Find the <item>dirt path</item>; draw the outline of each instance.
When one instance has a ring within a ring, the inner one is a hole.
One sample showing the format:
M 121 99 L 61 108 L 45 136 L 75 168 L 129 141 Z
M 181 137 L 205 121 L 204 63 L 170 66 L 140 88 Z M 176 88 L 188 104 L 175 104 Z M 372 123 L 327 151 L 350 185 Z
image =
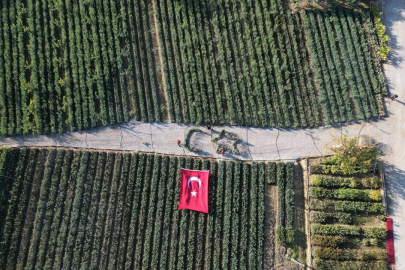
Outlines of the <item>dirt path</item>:
M 153 18 L 152 22 L 153 21 L 156 31 L 155 37 L 155 41 L 157 44 L 157 53 L 155 53 L 155 58 L 158 58 L 159 60 L 160 67 L 159 71 L 161 76 L 161 86 L 162 92 L 159 93 L 160 99 L 160 104 L 164 103 L 166 108 L 164 113 L 163 115 L 164 119 L 166 119 L 170 122 L 171 120 L 169 112 L 168 99 L 166 84 L 164 73 L 164 68 L 163 57 L 161 49 L 161 45 L 160 42 L 164 42 L 165 41 L 160 41 L 159 34 L 156 34 L 159 32 L 158 21 L 156 15 L 156 9 L 155 5 L 156 5 L 155 1 L 152 1 L 153 9 L 153 15 L 149 15 L 154 17 Z

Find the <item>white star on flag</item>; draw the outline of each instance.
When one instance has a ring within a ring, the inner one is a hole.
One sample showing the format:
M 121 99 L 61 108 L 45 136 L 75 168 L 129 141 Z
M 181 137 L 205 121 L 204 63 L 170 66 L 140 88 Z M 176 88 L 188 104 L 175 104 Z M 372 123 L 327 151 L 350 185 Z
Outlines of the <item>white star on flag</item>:
M 193 197 L 195 196 L 196 198 L 197 192 L 196 191 L 192 191 L 191 193 Z

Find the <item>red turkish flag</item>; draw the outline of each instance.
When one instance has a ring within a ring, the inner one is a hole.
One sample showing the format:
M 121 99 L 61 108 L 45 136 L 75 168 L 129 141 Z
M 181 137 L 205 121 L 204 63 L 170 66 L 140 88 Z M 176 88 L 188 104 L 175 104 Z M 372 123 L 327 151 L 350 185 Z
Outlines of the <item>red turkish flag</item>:
M 208 213 L 208 191 L 209 171 L 201 171 L 195 170 L 181 169 L 181 174 L 180 195 L 179 206 L 178 210 L 187 209 L 201 212 Z

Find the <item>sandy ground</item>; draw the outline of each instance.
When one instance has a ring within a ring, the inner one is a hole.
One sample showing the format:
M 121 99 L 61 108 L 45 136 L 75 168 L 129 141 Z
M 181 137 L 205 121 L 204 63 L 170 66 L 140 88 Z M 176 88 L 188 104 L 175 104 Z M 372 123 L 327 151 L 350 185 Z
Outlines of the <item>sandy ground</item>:
M 390 94 L 399 94 L 398 100 L 392 102 L 386 101 L 387 114 L 386 118 L 357 122 L 314 129 L 265 129 L 255 128 L 225 127 L 229 131 L 238 135 L 241 141 L 238 145 L 241 155 L 228 155 L 222 156 L 215 153 L 215 146 L 211 141 L 211 132 L 204 127 L 200 128 L 202 132 L 191 141 L 204 151 L 199 155 L 217 158 L 235 158 L 249 160 L 295 160 L 303 157 L 323 155 L 329 153 L 325 146 L 334 144 L 334 137 L 338 137 L 347 132 L 348 136 L 366 135 L 381 143 L 385 152 L 385 170 L 388 190 L 389 214 L 394 219 L 394 231 L 396 258 L 396 269 L 405 270 L 405 252 L 405 121 L 405 0 L 389 0 L 384 3 L 384 12 L 383 21 L 387 28 L 387 32 L 391 39 L 389 44 L 392 50 L 388 63 L 384 66 L 389 86 Z M 184 141 L 184 133 L 192 126 L 177 124 L 153 124 L 131 121 L 129 123 L 82 132 L 73 132 L 60 135 L 22 136 L 10 138 L 0 138 L 0 145 L 7 146 L 55 146 L 119 150 L 129 150 L 181 155 L 197 155 L 177 145 L 176 140 Z M 213 127 L 212 135 L 220 131 L 223 127 Z

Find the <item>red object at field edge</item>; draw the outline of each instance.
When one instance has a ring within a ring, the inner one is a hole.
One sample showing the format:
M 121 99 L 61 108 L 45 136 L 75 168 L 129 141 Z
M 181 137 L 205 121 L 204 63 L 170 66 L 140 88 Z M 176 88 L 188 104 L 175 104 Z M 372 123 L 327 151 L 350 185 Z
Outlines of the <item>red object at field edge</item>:
M 386 218 L 386 222 L 387 236 L 386 240 L 387 242 L 387 249 L 388 261 L 387 259 L 388 264 L 392 265 L 395 264 L 395 255 L 394 246 L 393 227 L 393 222 L 392 218 Z

